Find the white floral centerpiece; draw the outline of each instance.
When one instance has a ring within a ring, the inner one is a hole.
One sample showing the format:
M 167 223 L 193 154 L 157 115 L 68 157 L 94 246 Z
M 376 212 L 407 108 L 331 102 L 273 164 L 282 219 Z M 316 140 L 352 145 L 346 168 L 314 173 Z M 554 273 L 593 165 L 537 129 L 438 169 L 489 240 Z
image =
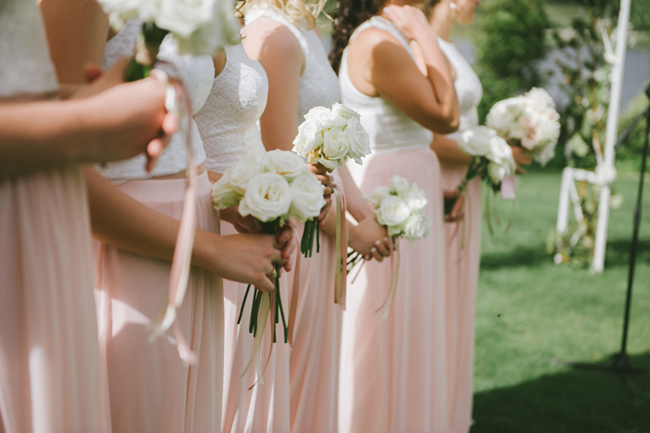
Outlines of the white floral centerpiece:
M 339 103 L 335 103 L 331 109 L 321 106 L 312 108 L 304 117 L 304 122 L 299 126 L 297 135 L 293 142 L 293 151 L 304 158 L 311 164 L 321 164 L 327 171 L 332 171 L 342 166 L 344 159 L 353 159 L 357 164 L 362 164 L 362 158 L 370 153 L 369 137 L 360 122 L 360 117 L 358 113 Z M 314 239 L 317 239 L 317 252 L 319 248 L 319 225 L 313 219 L 306 222 L 301 245 L 301 252 L 307 257 L 312 256 Z M 337 212 L 341 211 L 337 205 Z
M 323 196 L 324 187 L 309 170 L 300 157 L 291 152 L 276 150 L 266 153 L 261 157 L 247 156 L 229 168 L 219 180 L 213 185 L 212 200 L 215 209 L 222 209 L 238 205 L 238 212 L 243 216 L 251 216 L 259 221 L 264 232 L 268 234 L 276 234 L 290 216 L 302 221 L 318 216 L 325 203 Z M 255 347 L 252 359 L 259 351 L 266 321 L 270 312 L 273 331 L 273 341 L 276 342 L 275 327 L 281 317 L 283 324 L 285 344 L 287 340 L 287 328 L 280 293 L 278 269 L 276 269 L 275 291 L 269 294 L 255 289 L 249 329 L 255 338 Z M 242 312 L 251 287 L 249 284 L 241 308 Z M 242 316 L 240 311 L 238 324 Z
M 388 235 L 396 242 L 398 237 L 402 237 L 412 242 L 416 241 L 425 237 L 430 233 L 431 221 L 425 212 L 428 201 L 423 191 L 414 182 L 411 186 L 405 178 L 395 175 L 390 180 L 388 186 L 379 187 L 364 198 L 371 202 L 375 210 L 375 217 L 378 223 L 386 227 Z M 399 265 L 399 248 L 397 254 L 396 266 L 393 266 L 393 276 L 387 299 L 379 309 L 384 309 L 383 318 L 387 317 L 391 307 L 395 292 Z M 359 261 L 363 264 L 365 260 L 360 253 L 351 252 L 348 256 L 348 266 L 350 271 Z
M 487 116 L 486 125 L 495 130 L 498 134 L 509 142 L 520 146 L 530 151 L 534 160 L 544 166 L 553 158 L 560 131 L 559 115 L 555 108 L 555 103 L 546 90 L 539 88 L 533 88 L 524 95 L 506 99 L 498 102 L 493 106 Z
M 236 43 L 239 39 L 239 25 L 234 14 L 234 2 L 230 0 L 98 0 L 109 17 L 112 26 L 118 30 L 130 19 L 137 19 L 143 24 L 136 49 L 136 54 L 127 71 L 127 81 L 133 81 L 148 76 L 154 63 L 163 39 L 170 32 L 178 42 L 181 53 L 197 55 L 214 55 L 221 46 Z

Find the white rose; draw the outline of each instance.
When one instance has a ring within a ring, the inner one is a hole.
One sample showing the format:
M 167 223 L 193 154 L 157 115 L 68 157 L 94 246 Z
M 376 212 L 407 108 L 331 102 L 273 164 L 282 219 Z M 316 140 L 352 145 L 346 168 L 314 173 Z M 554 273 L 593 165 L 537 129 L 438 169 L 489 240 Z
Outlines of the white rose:
M 326 203 L 323 196 L 324 186 L 317 180 L 313 174 L 309 173 L 296 178 L 291 185 L 292 202 L 290 210 L 290 214 L 303 222 L 311 218 L 315 218 L 319 215 L 321 210 Z
M 158 27 L 169 30 L 184 39 L 189 38 L 197 29 L 205 24 L 214 20 L 217 13 L 218 3 L 222 3 L 224 0 L 158 0 L 159 8 L 158 12 L 155 17 L 155 22 Z
M 325 107 L 319 106 L 311 109 L 304 117 L 307 120 L 313 121 L 318 125 L 320 129 L 324 130 L 333 127 L 342 127 L 346 124 L 346 119 L 337 114 L 332 112 L 332 110 Z
M 348 137 L 350 150 L 349 148 L 348 156 L 358 164 L 363 164 L 361 159 L 371 153 L 370 146 L 370 138 L 358 119 L 353 118 L 348 121 L 345 131 Z
M 533 88 L 525 94 L 529 104 L 539 110 L 554 109 L 555 107 L 555 103 L 553 99 L 550 95 L 545 89 L 541 88 Z
M 427 206 L 428 200 L 424 192 L 418 188 L 416 184 L 413 184 L 408 192 L 403 195 L 403 198 L 409 206 L 411 210 L 416 212 L 421 211 Z
M 335 103 L 332 108 L 332 112 L 345 118 L 346 119 L 354 119 L 359 120 L 361 115 L 355 111 L 340 103 Z
M 347 137 L 342 128 L 338 127 L 332 127 L 325 131 L 323 138 L 323 146 L 321 150 L 321 157 L 318 161 L 327 168 L 331 170 L 340 167 L 341 161 L 347 154 L 349 147 Z
M 422 212 L 418 212 L 411 215 L 408 219 L 404 225 L 403 233 L 403 237 L 410 241 L 414 241 L 425 237 L 429 234 L 431 226 L 431 220 Z
M 207 55 L 214 56 L 217 52 L 219 48 L 227 44 L 236 44 L 241 41 L 240 30 L 240 25 L 233 12 L 234 4 L 231 0 L 218 0 L 215 5 L 216 9 L 212 19 L 199 27 L 188 37 L 183 37 L 177 36 L 179 43 L 179 48 L 181 53 L 197 55 Z
M 511 148 L 502 138 L 497 136 L 492 139 L 491 142 L 490 150 L 486 156 L 490 161 L 488 165 L 488 174 L 494 183 L 499 183 L 506 177 L 514 174 L 516 169 L 516 164 L 514 160 Z
M 497 137 L 497 133 L 494 129 L 484 126 L 479 126 L 463 130 L 460 135 L 458 142 L 459 147 L 467 154 L 473 156 L 484 156 L 489 152 L 491 140 Z
M 516 97 L 497 102 L 491 109 L 487 116 L 486 121 L 487 126 L 496 130 L 500 133 L 510 136 L 512 129 L 516 127 L 518 117 L 521 115 L 526 105 L 526 100 L 522 97 Z
M 400 225 L 410 216 L 410 209 L 407 203 L 399 197 L 390 195 L 381 202 L 375 214 L 379 224 L 391 227 Z
M 267 172 L 274 173 L 284 176 L 289 182 L 301 175 L 309 172 L 308 168 L 301 157 L 292 152 L 279 150 L 275 150 L 265 153 L 265 154 L 262 160 L 262 165 Z
M 391 192 L 400 195 L 408 192 L 410 187 L 408 181 L 404 178 L 395 174 L 391 178 L 388 185 Z
M 256 176 L 249 182 L 246 193 L 239 204 L 239 211 L 242 216 L 251 215 L 262 222 L 268 222 L 280 218 L 284 219 L 286 217 L 292 202 L 290 186 L 286 179 L 281 175 L 274 173 L 264 173 Z
M 379 186 L 368 195 L 362 197 L 371 202 L 375 208 L 378 208 L 383 200 L 390 195 L 390 191 L 389 187 L 385 186 Z
M 320 127 L 316 121 L 312 119 L 307 119 L 298 127 L 298 134 L 293 142 L 294 146 L 292 150 L 299 155 L 305 158 L 310 158 L 312 154 L 322 146 L 323 142 L 323 133 Z
M 258 159 L 251 155 L 247 155 L 228 169 L 222 178 L 228 176 L 229 182 L 236 191 L 242 195 L 245 193 L 249 181 L 256 175 L 262 172 Z
M 236 190 L 230 182 L 230 177 L 227 171 L 213 186 L 211 195 L 213 206 L 217 209 L 222 209 L 238 205 L 244 194 Z
M 555 152 L 556 142 L 546 141 L 540 146 L 533 150 L 533 159 L 539 163 L 544 166 L 555 156 Z

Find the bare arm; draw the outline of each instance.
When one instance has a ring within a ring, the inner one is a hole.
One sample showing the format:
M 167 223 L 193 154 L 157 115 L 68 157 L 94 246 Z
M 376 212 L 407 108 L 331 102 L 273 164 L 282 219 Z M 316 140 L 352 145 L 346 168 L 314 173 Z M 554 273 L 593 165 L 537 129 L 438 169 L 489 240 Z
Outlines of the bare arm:
M 305 61 L 301 46 L 295 36 L 283 25 L 269 18 L 262 17 L 256 20 L 244 28 L 243 44 L 248 55 L 261 63 L 268 77 L 269 85 L 269 90 L 266 108 L 260 119 L 261 133 L 263 142 L 267 150 L 281 149 L 290 151 L 298 129 L 298 113 L 299 81 L 304 67 Z
M 180 224 L 178 220 L 156 211 L 135 200 L 115 187 L 92 168 L 88 166 L 85 171 L 89 194 L 89 203 L 93 234 L 97 239 L 119 248 L 142 255 L 171 261 Z M 192 264 L 207 270 L 221 277 L 254 285 L 268 291 L 274 288 L 273 282 L 267 277 L 273 270 L 273 263 L 284 264 L 280 249 L 284 246 L 271 235 L 247 234 L 223 236 L 197 228 L 192 255 Z M 281 239 L 285 243 L 290 239 Z
M 457 99 L 447 60 L 438 45 L 436 36 L 429 26 L 422 12 L 409 6 L 401 7 L 391 6 L 387 15 L 404 34 L 408 38 L 416 42 L 421 51 L 426 74 L 422 73 L 401 42 L 384 30 L 372 28 L 363 31 L 350 43 L 348 56 L 350 79 L 359 90 L 370 96 L 381 96 L 393 104 L 408 116 L 428 129 L 438 133 L 446 134 L 457 131 L 459 120 L 459 112 Z
M 430 147 L 436 154 L 442 164 L 447 165 L 460 165 L 464 166 L 471 164 L 471 156 L 462 151 L 458 145 L 457 141 L 450 138 L 444 135 L 435 134 L 434 139 L 430 145 Z

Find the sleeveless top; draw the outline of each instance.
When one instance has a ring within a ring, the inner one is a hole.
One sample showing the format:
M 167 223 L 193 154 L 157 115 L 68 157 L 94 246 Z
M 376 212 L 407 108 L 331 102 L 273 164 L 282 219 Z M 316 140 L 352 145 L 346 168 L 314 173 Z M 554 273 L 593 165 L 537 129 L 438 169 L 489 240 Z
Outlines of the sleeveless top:
M 179 55 L 177 43 L 169 34 L 161 45 L 158 58 L 171 63 L 174 67 L 159 66 L 171 76 L 178 76 L 186 86 L 192 104 L 192 114 L 196 113 L 202 106 L 208 97 L 214 75 L 214 65 L 210 56 Z M 183 171 L 186 167 L 186 151 L 185 144 L 186 134 L 181 131 L 185 129 L 181 124 L 178 133 L 174 134 L 168 146 L 162 153 L 152 172 L 147 173 L 144 168 L 147 157 L 143 154 L 127 160 L 109 163 L 104 166 L 96 166 L 103 176 L 116 183 L 129 180 L 142 179 L 173 174 Z M 107 43 L 103 63 L 103 69 L 109 68 L 120 58 L 126 56 L 133 56 L 136 42 L 140 27 L 139 21 L 131 20 Z M 195 164 L 199 165 L 206 161 L 200 134 L 193 119 L 191 133 Z
M 299 82 L 298 124 L 302 123 L 305 114 L 311 109 L 318 106 L 323 106 L 329 108 L 335 103 L 340 101 L 340 93 L 338 79 L 329 62 L 323 45 L 315 29 L 309 30 L 292 23 L 282 11 L 267 4 L 257 4 L 248 11 L 245 18 L 246 25 L 261 17 L 268 17 L 282 24 L 288 28 L 300 43 L 305 59 L 305 67 Z
M 209 171 L 222 173 L 246 155 L 259 155 L 265 152 L 257 122 L 265 109 L 268 93 L 268 82 L 266 74 L 260 63 L 249 58 L 244 50 L 243 44 L 225 47 L 226 61 L 224 68 L 218 76 L 214 78 L 211 92 L 204 105 L 194 116 L 202 139 L 207 159 L 206 164 Z
M 373 154 L 386 153 L 409 149 L 428 148 L 433 139 L 433 133 L 409 117 L 387 100 L 379 96 L 367 96 L 357 89 L 349 78 L 347 61 L 348 47 L 343 52 L 339 74 L 342 102 L 346 106 L 358 112 L 361 116 L 361 123 L 368 133 L 370 138 L 370 146 Z M 375 16 L 359 26 L 351 36 L 350 42 L 362 31 L 372 27 L 387 31 L 404 45 L 410 56 L 414 59 L 413 53 L 406 39 L 390 21 L 381 17 Z
M 50 58 L 48 45 L 41 15 L 36 1 L 26 0 L 0 0 L 0 98 L 16 97 L 27 95 L 55 94 L 58 89 L 58 85 L 55 70 Z
M 458 50 L 455 45 L 438 37 L 440 47 L 456 71 L 455 88 L 459 103 L 460 122 L 458 131 L 447 136 L 456 140 L 460 137 L 460 132 L 466 129 L 478 126 L 479 120 L 477 108 L 481 100 L 483 91 L 481 83 L 478 77 L 470 65 Z

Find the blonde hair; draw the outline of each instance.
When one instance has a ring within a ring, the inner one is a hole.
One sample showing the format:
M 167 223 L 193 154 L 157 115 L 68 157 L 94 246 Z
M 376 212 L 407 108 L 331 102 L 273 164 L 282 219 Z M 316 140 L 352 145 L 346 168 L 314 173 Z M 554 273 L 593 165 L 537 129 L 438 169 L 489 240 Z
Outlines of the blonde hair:
M 256 5 L 267 5 L 282 12 L 292 24 L 308 30 L 313 29 L 316 25 L 316 20 L 322 11 L 327 0 L 240 0 L 237 9 L 245 16 L 249 9 Z

